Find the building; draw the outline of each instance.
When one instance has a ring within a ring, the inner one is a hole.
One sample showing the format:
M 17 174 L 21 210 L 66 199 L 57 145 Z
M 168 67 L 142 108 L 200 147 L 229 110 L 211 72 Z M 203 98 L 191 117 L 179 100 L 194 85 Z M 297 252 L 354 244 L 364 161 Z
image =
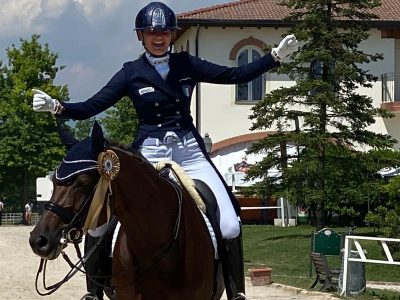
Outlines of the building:
M 242 0 L 219 5 L 201 8 L 178 15 L 178 23 L 182 29 L 175 43 L 175 51 L 187 51 L 194 55 L 222 65 L 235 66 L 254 60 L 264 54 L 268 46 L 277 44 L 290 26 L 282 20 L 289 13 L 289 9 L 278 4 L 279 0 Z M 203 136 L 208 133 L 213 142 L 211 155 L 214 162 L 229 184 L 247 185 L 240 181 L 244 173 L 234 170 L 234 165 L 241 162 L 243 158 L 250 164 L 258 160 L 256 156 L 245 156 L 245 151 L 252 142 L 266 136 L 276 128 L 271 128 L 265 132 L 250 132 L 251 121 L 248 117 L 251 113 L 252 106 L 266 94 L 279 87 L 294 84 L 286 76 L 268 73 L 248 84 L 234 85 L 217 85 L 201 83 L 193 93 L 192 110 L 198 130 Z M 364 93 L 372 97 L 374 106 L 384 108 L 397 114 L 393 119 L 378 119 L 369 130 L 390 135 L 400 141 L 400 0 L 382 0 L 382 6 L 373 10 L 380 18 L 373 21 L 369 39 L 363 42 L 361 48 L 368 53 L 384 53 L 384 60 L 368 65 L 368 69 L 379 79 L 371 89 L 359 90 Z M 232 184 L 232 174 L 239 180 Z M 396 149 L 400 147 L 398 142 Z

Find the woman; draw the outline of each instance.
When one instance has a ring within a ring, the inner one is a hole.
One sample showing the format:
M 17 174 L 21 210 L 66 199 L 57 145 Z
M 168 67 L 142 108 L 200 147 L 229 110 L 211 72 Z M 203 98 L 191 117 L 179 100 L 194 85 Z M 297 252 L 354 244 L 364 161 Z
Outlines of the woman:
M 139 130 L 132 146 L 140 151 L 152 163 L 167 159 L 178 162 L 191 178 L 202 180 L 209 186 L 216 196 L 220 212 L 220 227 L 227 253 L 221 255 L 225 272 L 225 279 L 229 299 L 245 299 L 243 266 L 241 249 L 240 222 L 238 218 L 240 208 L 237 201 L 228 188 L 207 154 L 203 140 L 194 126 L 190 111 L 190 102 L 193 89 L 198 82 L 206 82 L 220 84 L 236 84 L 251 81 L 265 72 L 279 65 L 279 61 L 293 52 L 297 44 L 296 38 L 292 35 L 285 37 L 277 47 L 272 49 L 271 53 L 254 62 L 238 68 L 231 68 L 214 64 L 190 55 L 186 52 L 171 53 L 172 42 L 175 32 L 178 28 L 175 13 L 165 4 L 158 2 L 151 2 L 138 13 L 135 23 L 135 29 L 138 37 L 145 49 L 145 53 L 137 60 L 124 63 L 123 66 L 99 92 L 86 101 L 78 103 L 63 103 L 53 99 L 42 91 L 34 90 L 33 107 L 34 111 L 49 111 L 60 117 L 66 117 L 78 120 L 89 118 L 104 111 L 126 95 L 130 97 L 136 110 L 139 120 Z M 229 282 L 228 277 L 234 279 Z

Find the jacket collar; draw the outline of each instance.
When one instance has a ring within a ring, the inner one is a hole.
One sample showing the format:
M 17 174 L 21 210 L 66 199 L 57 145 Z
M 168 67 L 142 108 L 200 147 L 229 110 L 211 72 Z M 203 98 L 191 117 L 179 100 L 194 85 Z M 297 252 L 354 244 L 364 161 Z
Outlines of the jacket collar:
M 180 97 L 179 93 L 178 93 L 172 89 L 168 83 L 168 78 L 173 70 L 171 69 L 168 75 L 167 80 L 163 80 L 161 76 L 155 69 L 148 61 L 144 54 L 139 60 L 140 64 L 140 65 L 137 71 L 146 79 L 152 83 L 152 84 L 165 92 L 175 98 L 180 98 Z M 170 59 L 171 61 L 171 56 Z

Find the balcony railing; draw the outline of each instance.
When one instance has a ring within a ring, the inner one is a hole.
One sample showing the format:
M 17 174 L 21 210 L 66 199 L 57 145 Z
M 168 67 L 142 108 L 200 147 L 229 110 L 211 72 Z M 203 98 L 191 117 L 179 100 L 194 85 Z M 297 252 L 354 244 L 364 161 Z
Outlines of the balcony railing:
M 382 101 L 381 108 L 386 109 L 391 112 L 396 113 L 400 113 L 400 73 L 385 73 L 381 75 L 382 89 Z
M 395 102 L 400 101 L 400 73 L 385 73 L 381 75 L 382 83 L 382 102 Z

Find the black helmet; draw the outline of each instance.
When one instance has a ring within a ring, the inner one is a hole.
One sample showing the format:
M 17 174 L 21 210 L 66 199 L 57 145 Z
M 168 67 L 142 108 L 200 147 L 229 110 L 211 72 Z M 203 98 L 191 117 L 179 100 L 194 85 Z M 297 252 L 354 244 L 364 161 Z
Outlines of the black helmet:
M 139 11 L 136 17 L 134 30 L 147 30 L 151 29 L 156 30 L 176 30 L 180 29 L 177 25 L 177 19 L 175 13 L 168 6 L 163 3 L 159 2 L 151 2 Z

